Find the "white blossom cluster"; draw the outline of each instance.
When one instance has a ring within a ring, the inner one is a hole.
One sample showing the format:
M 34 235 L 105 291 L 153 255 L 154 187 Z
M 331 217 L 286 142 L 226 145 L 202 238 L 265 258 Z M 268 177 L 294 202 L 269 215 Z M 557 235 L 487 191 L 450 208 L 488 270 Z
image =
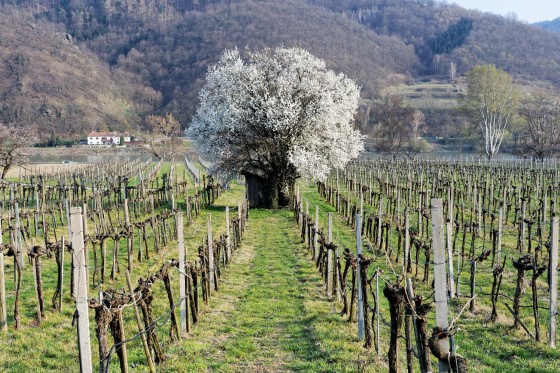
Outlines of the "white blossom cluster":
M 353 81 L 326 68 L 325 62 L 298 48 L 278 48 L 254 53 L 249 52 L 248 62 L 243 61 L 238 50 L 227 50 L 217 65 L 210 68 L 206 77 L 206 83 L 200 94 L 200 104 L 189 131 L 201 150 L 214 161 L 215 171 L 230 172 L 248 171 L 252 173 L 265 175 L 275 171 L 269 167 L 284 167 L 286 162 L 294 166 L 299 176 L 312 179 L 324 179 L 332 168 L 342 168 L 363 150 L 363 137 L 353 125 L 359 98 L 359 89 Z

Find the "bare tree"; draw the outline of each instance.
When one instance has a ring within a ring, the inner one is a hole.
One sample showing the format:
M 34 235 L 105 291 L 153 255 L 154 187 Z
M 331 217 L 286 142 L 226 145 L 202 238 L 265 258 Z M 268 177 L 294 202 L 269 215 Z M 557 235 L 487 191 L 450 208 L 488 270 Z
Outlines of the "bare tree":
M 560 154 L 560 104 L 557 99 L 553 99 L 551 95 L 547 95 L 544 93 L 539 93 L 522 101 L 520 114 L 525 123 L 521 137 L 520 152 L 524 155 L 531 155 L 537 159 L 541 159 L 552 157 Z
M 167 157 L 174 159 L 180 151 L 183 143 L 181 139 L 177 138 L 180 132 L 180 124 L 176 118 L 168 112 L 165 116 L 151 115 L 146 119 L 151 129 L 151 131 L 147 138 L 147 141 L 154 156 L 159 159 Z
M 436 74 L 439 74 L 440 70 L 440 67 L 443 56 L 440 54 L 435 54 L 433 58 L 433 62 Z
M 457 66 L 455 62 L 451 61 L 449 67 L 448 74 L 449 72 L 449 77 L 451 81 L 455 81 L 455 80 L 457 76 Z
M 25 149 L 35 144 L 38 140 L 38 136 L 36 130 L 19 124 L 0 124 L 0 166 L 2 169 L 1 179 L 5 179 L 7 173 L 13 165 L 21 164 L 25 161 L 26 157 Z
M 148 118 L 148 122 L 151 126 L 152 132 L 163 135 L 168 137 L 172 137 L 177 136 L 180 131 L 180 125 L 176 118 L 170 113 L 163 116 L 151 115 Z
M 511 76 L 504 71 L 492 65 L 483 65 L 481 66 L 475 66 L 469 73 L 467 77 L 468 91 L 466 95 L 459 98 L 461 105 L 470 115 L 472 121 L 480 126 L 485 142 L 485 151 L 489 160 L 498 152 L 509 126 L 511 120 L 515 115 L 518 108 L 519 94 L 518 90 L 512 82 Z
M 375 143 L 375 148 L 378 152 L 387 153 L 394 157 L 400 154 L 409 155 L 420 150 L 421 141 L 419 139 L 422 133 L 424 122 L 424 115 L 420 110 L 405 106 L 403 104 L 402 98 L 397 96 L 386 96 L 383 102 L 376 107 L 375 112 L 376 127 L 374 131 Z

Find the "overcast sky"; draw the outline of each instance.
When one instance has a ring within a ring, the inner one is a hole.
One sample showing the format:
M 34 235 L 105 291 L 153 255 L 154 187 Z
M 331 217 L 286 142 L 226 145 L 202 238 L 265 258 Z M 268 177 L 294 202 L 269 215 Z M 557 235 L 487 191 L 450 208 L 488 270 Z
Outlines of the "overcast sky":
M 516 13 L 518 20 L 525 21 L 532 23 L 542 21 L 551 20 L 560 17 L 560 1 L 556 0 L 448 0 L 447 3 L 455 3 L 467 9 L 478 9 L 484 12 L 489 12 L 500 15 L 505 15 L 511 12 Z

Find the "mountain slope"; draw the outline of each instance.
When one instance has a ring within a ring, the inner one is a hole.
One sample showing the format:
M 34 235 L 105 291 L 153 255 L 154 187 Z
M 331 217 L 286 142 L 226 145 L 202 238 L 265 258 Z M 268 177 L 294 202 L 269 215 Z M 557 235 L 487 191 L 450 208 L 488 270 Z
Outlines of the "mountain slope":
M 343 72 L 360 83 L 365 97 L 372 97 L 389 81 L 402 82 L 417 61 L 413 48 L 407 46 L 398 38 L 378 35 L 342 16 L 337 15 L 320 8 L 310 7 L 295 1 L 278 3 L 266 2 L 244 2 L 230 8 L 222 7 L 190 15 L 187 22 L 167 25 L 159 30 L 146 33 L 142 41 L 136 44 L 125 55 L 121 55 L 115 65 L 115 69 L 136 70 L 156 89 L 163 93 L 165 110 L 186 114 L 180 118 L 185 122 L 189 121 L 188 115 L 193 112 L 199 90 L 202 85 L 208 65 L 216 62 L 224 49 L 238 47 L 241 51 L 246 47 L 253 49 L 280 46 L 299 46 L 326 60 L 330 68 Z M 94 40 L 91 49 L 98 49 Z
M 551 21 L 546 21 L 535 23 L 534 26 L 540 27 L 553 32 L 560 33 L 560 17 L 557 18 Z
M 10 12 L 1 12 L 0 17 L 0 93 L 0 121 L 40 126 L 42 136 L 58 136 L 62 134 L 82 134 L 92 129 L 125 129 L 126 123 L 135 122 L 134 107 L 125 97 L 118 86 L 112 80 L 110 70 L 93 54 L 74 42 L 70 36 L 56 31 L 52 24 L 32 23 L 26 18 Z
M 354 79 L 362 86 L 362 97 L 376 100 L 389 86 L 437 77 L 445 78 L 451 65 L 456 66 L 458 75 L 464 75 L 475 65 L 490 63 L 507 70 L 519 83 L 560 88 L 557 57 L 560 53 L 560 36 L 518 21 L 429 0 L 289 0 L 282 2 L 267 0 L 157 0 L 83 0 L 38 2 L 34 0 L 0 0 L 5 32 L 10 33 L 10 22 L 5 17 L 6 9 L 34 19 L 42 37 L 63 38 L 58 43 L 80 55 L 86 63 L 77 63 L 46 40 L 40 48 L 29 46 L 37 37 L 32 30 L 19 27 L 23 36 L 1 55 L 5 67 L 11 65 L 19 48 L 27 48 L 26 54 L 38 53 L 50 57 L 30 59 L 37 65 L 25 70 L 25 74 L 36 74 L 26 94 L 33 105 L 25 110 L 36 113 L 37 101 L 42 99 L 67 115 L 39 116 L 40 122 L 65 126 L 71 122 L 76 128 L 133 123 L 142 126 L 142 119 L 152 113 L 172 112 L 186 128 L 197 105 L 197 97 L 209 65 L 216 62 L 225 48 L 254 49 L 279 46 L 299 46 L 324 59 L 329 67 Z M 3 108 L 0 119 L 10 118 L 18 106 L 11 101 L 10 91 L 17 92 L 18 83 L 9 71 L 5 72 Z M 75 81 L 76 94 L 56 88 L 41 88 L 38 82 L 44 80 L 47 85 L 60 80 L 50 69 L 49 64 L 63 70 L 63 63 L 72 73 L 63 74 L 65 82 Z M 64 31 L 73 36 L 70 41 L 56 31 Z M 96 99 L 83 99 L 89 91 Z M 96 78 L 89 71 L 99 71 Z
M 560 87 L 560 77 L 557 73 L 557 60 L 560 53 L 560 36 L 515 20 L 473 10 L 467 10 L 456 5 L 429 1 L 393 0 L 309 0 L 337 12 L 341 12 L 350 18 L 369 27 L 378 34 L 398 36 L 406 43 L 414 46 L 421 63 L 416 72 L 417 75 L 445 73 L 451 61 L 457 65 L 459 74 L 464 74 L 478 64 L 494 64 L 502 68 L 522 81 L 542 80 Z

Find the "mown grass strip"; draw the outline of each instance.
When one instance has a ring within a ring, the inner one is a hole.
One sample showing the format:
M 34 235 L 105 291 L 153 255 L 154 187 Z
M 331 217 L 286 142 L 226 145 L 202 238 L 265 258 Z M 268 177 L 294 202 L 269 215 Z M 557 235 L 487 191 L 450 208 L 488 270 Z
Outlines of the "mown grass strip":
M 210 304 L 210 309 L 194 331 L 191 339 L 187 340 L 171 352 L 174 357 L 165 363 L 165 370 L 240 372 L 266 371 L 351 372 L 372 364 L 371 354 L 366 355 L 356 337 L 355 325 L 348 323 L 337 314 L 337 307 L 324 296 L 323 284 L 299 238 L 297 228 L 289 211 L 252 210 L 246 236 L 242 245 L 222 282 L 222 289 Z

